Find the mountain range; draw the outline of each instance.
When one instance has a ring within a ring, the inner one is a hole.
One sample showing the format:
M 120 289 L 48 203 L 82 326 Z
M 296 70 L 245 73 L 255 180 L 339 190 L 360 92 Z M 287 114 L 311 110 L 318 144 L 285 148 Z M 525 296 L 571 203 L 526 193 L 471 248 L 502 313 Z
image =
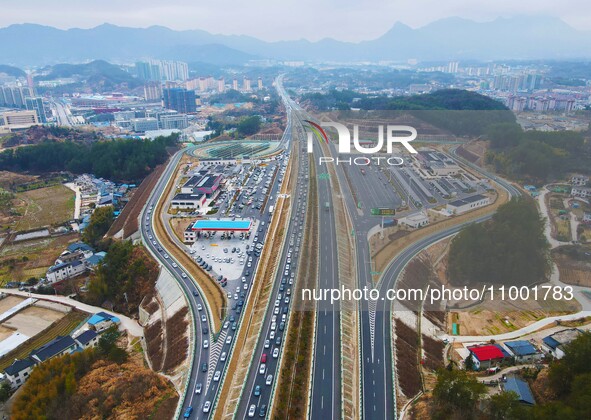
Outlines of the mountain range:
M 105 24 L 89 29 L 71 29 L 65 30 L 34 24 L 16 24 L 0 29 L 1 59 L 3 63 L 21 66 L 36 66 L 64 62 L 75 63 L 95 59 L 124 62 L 148 58 L 177 59 L 192 62 L 202 62 L 220 65 L 242 64 L 254 59 L 264 59 L 344 62 L 417 59 L 421 61 L 478 60 L 512 59 L 517 60 L 550 59 L 591 59 L 591 31 L 576 30 L 557 18 L 520 16 L 480 23 L 460 18 L 446 18 L 416 29 L 397 22 L 387 33 L 376 39 L 354 43 L 328 39 L 313 42 L 302 40 L 268 42 L 244 35 L 219 35 L 200 30 L 177 31 L 164 27 L 132 28 Z

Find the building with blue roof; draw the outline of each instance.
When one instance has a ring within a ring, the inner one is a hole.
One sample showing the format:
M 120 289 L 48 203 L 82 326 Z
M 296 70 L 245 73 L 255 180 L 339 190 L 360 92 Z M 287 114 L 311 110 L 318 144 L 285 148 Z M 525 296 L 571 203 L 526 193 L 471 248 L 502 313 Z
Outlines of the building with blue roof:
M 79 260 L 69 261 L 71 262 L 57 264 L 49 268 L 46 275 L 47 280 L 51 283 L 62 281 L 66 279 L 72 278 L 77 276 L 83 273 L 87 270 L 87 266 L 84 262 Z
M 98 312 L 90 317 L 90 318 L 87 322 L 90 328 L 98 332 L 103 331 L 113 326 L 120 324 L 120 319 L 116 317 L 105 312 Z
M 504 343 L 505 347 L 509 350 L 509 352 L 514 358 L 516 362 L 521 363 L 529 363 L 538 361 L 542 358 L 542 354 L 531 342 L 524 340 L 515 340 L 517 341 L 506 342 Z
M 89 245 L 85 243 L 81 242 L 77 242 L 75 243 L 69 244 L 66 249 L 70 252 L 80 251 L 85 253 L 87 252 L 94 253 L 94 249 Z
M 564 346 L 572 341 L 578 337 L 583 332 L 576 328 L 571 328 L 558 331 L 552 334 L 547 336 L 542 339 L 542 349 L 551 355 L 559 359 L 564 356 Z
M 71 336 L 58 336 L 53 340 L 41 347 L 32 351 L 29 357 L 38 362 L 43 362 L 57 356 L 69 354 L 76 350 L 77 344 Z
M 92 267 L 96 267 L 105 257 L 106 256 L 106 252 L 102 251 L 96 253 L 90 257 L 86 259 L 87 264 Z
M 74 340 L 75 340 L 80 349 L 84 349 L 94 347 L 98 344 L 99 336 L 97 332 L 93 330 L 86 330 L 81 334 L 77 336 Z
M 7 379 L 10 383 L 12 389 L 16 389 L 24 383 L 29 376 L 36 364 L 34 360 L 28 357 L 21 360 L 17 359 L 8 367 L 4 371 Z
M 518 395 L 518 399 L 521 403 L 529 405 L 535 405 L 535 400 L 528 384 L 522 379 L 518 377 L 514 376 L 509 376 L 503 384 L 503 388 L 505 392 L 514 392 Z

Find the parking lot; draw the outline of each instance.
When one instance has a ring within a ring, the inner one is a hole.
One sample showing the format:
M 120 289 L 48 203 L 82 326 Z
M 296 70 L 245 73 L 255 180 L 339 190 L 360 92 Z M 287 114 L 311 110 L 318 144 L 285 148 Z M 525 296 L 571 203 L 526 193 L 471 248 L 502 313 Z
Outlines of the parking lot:
M 219 232 L 208 238 L 202 237 L 189 247 L 189 252 L 195 260 L 199 256 L 208 264 L 212 266 L 212 271 L 219 275 L 226 277 L 228 281 L 233 280 L 240 279 L 244 270 L 253 268 L 253 255 L 248 256 L 247 252 L 254 249 L 255 238 L 259 239 L 258 234 L 259 227 L 263 231 L 266 226 L 261 226 L 261 222 L 254 221 L 252 227 L 251 233 L 246 234 L 242 239 L 240 234 L 229 235 L 230 239 L 222 238 L 223 234 Z

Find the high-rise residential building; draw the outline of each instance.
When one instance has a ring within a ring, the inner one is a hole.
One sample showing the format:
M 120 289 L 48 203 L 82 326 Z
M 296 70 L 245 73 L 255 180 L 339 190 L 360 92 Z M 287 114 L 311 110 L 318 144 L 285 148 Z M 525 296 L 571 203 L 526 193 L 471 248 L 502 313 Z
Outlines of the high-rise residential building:
M 140 79 L 154 81 L 184 81 L 188 79 L 188 64 L 184 62 L 176 61 L 151 60 L 149 61 L 144 61 L 136 62 L 135 66 L 137 75 Z
M 457 73 L 459 68 L 459 63 L 457 62 L 450 62 L 448 63 L 447 72 L 450 73 Z
M 232 89 L 234 90 L 238 90 L 238 80 L 234 78 L 232 82 Z
M 243 91 L 248 92 L 252 91 L 251 90 L 251 82 L 249 78 L 248 77 L 244 77 L 243 82 Z
M 159 61 L 161 69 L 163 80 L 170 81 L 186 81 L 188 78 L 188 64 L 184 62 L 176 61 Z
M 261 77 L 258 77 L 257 86 L 258 90 L 263 89 L 263 82 Z
M 163 100 L 165 108 L 175 110 L 182 113 L 191 113 L 196 112 L 196 96 L 194 91 L 190 91 L 182 88 L 168 88 L 163 90 Z
M 225 81 L 223 77 L 220 77 L 217 82 L 217 91 L 221 93 L 223 93 L 225 90 Z
M 160 82 L 152 82 L 154 83 L 149 83 L 145 85 L 144 86 L 144 97 L 146 101 L 157 101 L 161 100 L 162 96 L 162 88 Z
M 18 108 L 25 108 L 25 98 L 33 96 L 29 87 L 8 87 L 0 87 L 0 106 Z
M 158 82 L 162 80 L 162 76 L 159 64 L 151 61 L 145 62 L 136 62 L 135 64 L 136 74 L 138 78 L 149 81 L 158 81 Z
M 43 101 L 41 97 L 26 97 L 25 100 L 26 109 L 34 111 L 37 113 L 38 121 L 41 123 L 47 123 L 47 121 Z

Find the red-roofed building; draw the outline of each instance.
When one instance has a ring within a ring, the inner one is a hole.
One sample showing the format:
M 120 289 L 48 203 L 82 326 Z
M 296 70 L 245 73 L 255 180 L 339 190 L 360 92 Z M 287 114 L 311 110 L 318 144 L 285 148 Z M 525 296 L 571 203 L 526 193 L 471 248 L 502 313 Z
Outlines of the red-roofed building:
M 498 345 L 480 345 L 478 346 L 467 347 L 470 352 L 470 356 L 474 362 L 474 368 L 479 370 L 480 369 L 487 369 L 501 362 L 506 356 Z

